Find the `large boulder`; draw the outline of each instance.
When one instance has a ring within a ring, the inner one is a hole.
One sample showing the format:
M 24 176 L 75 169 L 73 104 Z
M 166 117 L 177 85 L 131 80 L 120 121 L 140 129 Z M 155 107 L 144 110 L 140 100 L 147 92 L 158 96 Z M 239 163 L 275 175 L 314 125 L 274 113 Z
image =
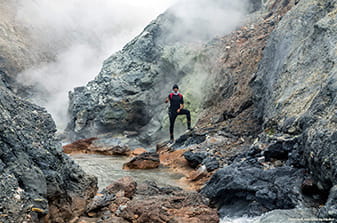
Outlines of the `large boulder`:
M 0 191 L 0 222 L 37 222 L 43 218 L 48 222 L 67 222 L 83 213 L 89 200 L 94 196 L 97 190 L 97 181 L 95 177 L 87 175 L 79 166 L 62 153 L 62 148 L 60 143 L 55 136 L 56 128 L 51 116 L 42 108 L 27 102 L 15 96 L 5 88 L 3 83 L 0 82 L 0 167 L 1 176 Z
M 261 215 L 261 214 L 274 209 L 289 209 L 294 208 L 299 204 L 302 199 L 300 189 L 304 174 L 304 170 L 300 170 L 289 167 L 282 167 L 265 170 L 260 166 L 255 166 L 248 163 L 240 164 L 236 163 L 218 170 L 200 193 L 204 194 L 210 198 L 213 203 L 220 207 L 220 215 L 224 217 L 227 216 L 233 216 L 240 217 L 246 215 L 250 216 Z

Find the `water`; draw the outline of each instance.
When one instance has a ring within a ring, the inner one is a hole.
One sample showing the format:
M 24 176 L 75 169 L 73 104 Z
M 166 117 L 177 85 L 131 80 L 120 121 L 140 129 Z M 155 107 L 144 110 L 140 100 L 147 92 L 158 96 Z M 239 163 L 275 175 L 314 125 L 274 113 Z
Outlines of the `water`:
M 101 190 L 112 183 L 112 182 L 125 176 L 130 176 L 134 178 L 138 182 L 143 182 L 146 180 L 151 180 L 156 181 L 157 185 L 164 186 L 169 185 L 182 187 L 184 186 L 178 182 L 183 176 L 179 174 L 173 173 L 166 168 L 161 168 L 149 170 L 123 170 L 122 168 L 124 163 L 128 162 L 130 159 L 129 157 L 115 156 L 94 155 L 82 154 L 74 155 L 70 156 L 89 174 L 94 175 L 98 178 L 98 185 Z

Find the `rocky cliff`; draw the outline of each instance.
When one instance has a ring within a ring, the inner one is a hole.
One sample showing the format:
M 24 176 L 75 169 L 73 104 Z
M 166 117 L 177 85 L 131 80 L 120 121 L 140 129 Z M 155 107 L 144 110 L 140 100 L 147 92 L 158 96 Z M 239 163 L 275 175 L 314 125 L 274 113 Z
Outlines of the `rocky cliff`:
M 117 135 L 125 131 L 136 131 L 139 135 L 137 139 L 142 143 L 152 143 L 162 139 L 168 125 L 167 108 L 163 102 L 171 90 L 174 83 L 179 83 L 186 98 L 186 104 L 192 112 L 195 123 L 202 106 L 207 96 L 206 85 L 209 71 L 212 65 L 213 53 L 204 51 L 204 42 L 210 39 L 209 34 L 204 28 L 199 28 L 197 22 L 207 21 L 208 14 L 198 14 L 199 19 L 188 22 L 178 15 L 174 6 L 146 27 L 142 33 L 128 44 L 119 52 L 113 55 L 104 62 L 102 69 L 98 76 L 84 87 L 76 88 L 70 95 L 70 104 L 69 108 L 70 120 L 67 131 L 72 135 L 71 139 L 88 137 L 109 132 Z M 249 1 L 239 10 L 252 12 L 261 7 L 260 1 Z M 208 2 L 200 0 L 199 4 L 214 5 L 220 7 L 236 7 L 217 1 Z M 224 26 L 221 33 L 231 31 L 239 22 L 230 22 L 229 27 Z M 188 10 L 188 6 L 185 6 L 182 10 Z
M 73 218 L 79 216 L 85 209 L 86 205 L 95 194 L 97 189 L 96 178 L 88 175 L 81 170 L 75 163 L 62 153 L 61 142 L 55 138 L 56 128 L 54 122 L 45 109 L 21 99 L 17 94 L 30 91 L 25 90 L 16 82 L 15 77 L 19 72 L 47 59 L 48 57 L 35 48 L 30 37 L 25 30 L 15 19 L 14 1 L 1 1 L 0 6 L 0 94 L 0 181 L 0 222 L 68 222 Z

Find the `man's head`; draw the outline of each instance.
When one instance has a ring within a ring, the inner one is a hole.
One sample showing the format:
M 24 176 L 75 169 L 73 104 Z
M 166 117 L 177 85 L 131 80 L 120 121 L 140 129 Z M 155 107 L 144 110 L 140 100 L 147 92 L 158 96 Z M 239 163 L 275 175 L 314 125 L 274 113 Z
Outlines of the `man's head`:
M 172 88 L 174 92 L 178 92 L 179 90 L 179 88 L 177 84 L 175 84 L 175 86 L 174 84 Z

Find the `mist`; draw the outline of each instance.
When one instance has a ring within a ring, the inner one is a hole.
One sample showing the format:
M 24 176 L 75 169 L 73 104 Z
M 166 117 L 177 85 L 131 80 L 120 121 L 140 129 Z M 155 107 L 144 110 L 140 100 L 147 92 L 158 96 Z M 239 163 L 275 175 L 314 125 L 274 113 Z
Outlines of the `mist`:
M 99 0 L 95 1 L 89 0 L 41 0 L 35 1 L 17 0 L 17 21 L 26 26 L 29 33 L 39 45 L 38 49 L 42 49 L 50 53 L 51 60 L 18 74 L 18 81 L 27 86 L 32 86 L 41 93 L 30 99 L 35 103 L 45 107 L 52 115 L 60 131 L 66 127 L 67 121 L 68 92 L 75 87 L 84 85 L 98 74 L 105 59 L 112 54 L 120 49 L 142 31 L 145 26 L 172 5 L 177 0 L 144 0 L 140 1 L 132 0 Z
M 25 85 L 32 86 L 42 93 L 35 95 L 31 100 L 35 103 L 45 107 L 52 115 L 56 123 L 58 130 L 63 130 L 67 123 L 68 92 L 75 87 L 82 86 L 94 78 L 100 71 L 103 61 L 115 52 L 121 49 L 128 42 L 141 32 L 147 24 L 170 7 L 170 12 L 174 14 L 178 21 L 175 26 L 173 32 L 166 37 L 172 41 L 204 41 L 228 33 L 240 24 L 247 9 L 247 0 L 163 0 L 159 1 L 153 0 L 99 0 L 95 1 L 89 0 L 40 0 L 36 1 L 18 0 L 17 19 L 27 27 L 33 39 L 38 42 L 40 47 L 51 53 L 51 60 L 23 72 L 18 76 L 18 80 Z M 198 79 L 203 80 L 207 75 L 201 75 Z

